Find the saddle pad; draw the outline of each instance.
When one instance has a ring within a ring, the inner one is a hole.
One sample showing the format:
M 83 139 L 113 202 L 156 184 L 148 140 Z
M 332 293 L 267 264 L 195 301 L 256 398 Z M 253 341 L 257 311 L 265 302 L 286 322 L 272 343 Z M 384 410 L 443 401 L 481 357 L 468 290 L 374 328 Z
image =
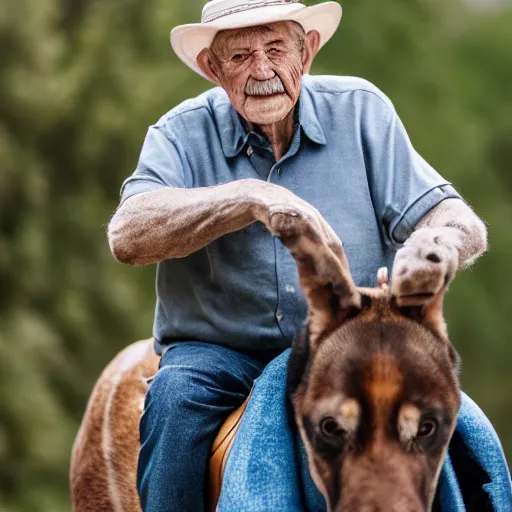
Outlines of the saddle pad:
M 209 467 L 208 498 L 208 512 L 215 512 L 221 491 L 223 475 L 228 456 L 242 417 L 250 397 L 250 394 L 240 407 L 231 413 L 223 424 L 212 446 Z

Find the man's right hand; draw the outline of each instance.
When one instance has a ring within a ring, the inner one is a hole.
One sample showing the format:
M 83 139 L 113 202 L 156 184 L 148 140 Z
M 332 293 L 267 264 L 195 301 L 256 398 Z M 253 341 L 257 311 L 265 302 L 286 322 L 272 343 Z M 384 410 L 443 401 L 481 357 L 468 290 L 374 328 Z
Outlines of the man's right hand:
M 258 180 L 245 180 L 254 183 L 249 184 L 254 205 L 253 210 L 255 219 L 262 222 L 275 236 L 280 237 L 287 234 L 280 232 L 282 226 L 287 225 L 281 221 L 275 222 L 276 215 L 281 219 L 285 216 L 300 218 L 303 225 L 309 236 L 314 238 L 316 244 L 320 244 L 328 247 L 338 256 L 343 253 L 342 243 L 334 231 L 317 209 L 287 189 L 278 185 Z

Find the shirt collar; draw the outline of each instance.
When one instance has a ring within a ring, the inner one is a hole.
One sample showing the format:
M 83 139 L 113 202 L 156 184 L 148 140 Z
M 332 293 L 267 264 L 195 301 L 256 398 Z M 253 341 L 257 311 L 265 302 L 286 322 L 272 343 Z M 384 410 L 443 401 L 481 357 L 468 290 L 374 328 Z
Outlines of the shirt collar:
M 301 92 L 299 100 L 299 123 L 304 133 L 311 141 L 321 145 L 326 145 L 326 139 L 318 117 L 314 102 L 313 101 L 312 94 L 307 85 L 307 76 L 303 79 Z
M 223 103 L 217 106 L 216 110 L 218 114 L 217 118 L 222 147 L 225 157 L 230 158 L 237 156 L 242 150 L 247 142 L 249 135 L 240 116 L 230 103 Z M 311 95 L 311 93 L 303 82 L 298 104 L 298 121 L 304 133 L 311 141 L 324 146 L 326 142 L 325 136 L 319 121 Z

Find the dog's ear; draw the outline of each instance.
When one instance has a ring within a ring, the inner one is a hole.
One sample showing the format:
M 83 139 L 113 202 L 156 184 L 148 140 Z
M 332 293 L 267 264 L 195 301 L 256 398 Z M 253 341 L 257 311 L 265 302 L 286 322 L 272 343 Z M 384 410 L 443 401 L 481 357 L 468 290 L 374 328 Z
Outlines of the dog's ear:
M 448 337 L 448 333 L 446 324 L 443 313 L 443 302 L 447 287 L 445 287 L 428 302 L 424 304 L 399 307 L 399 311 L 404 315 L 427 328 L 443 341 L 447 348 L 452 365 L 456 375 L 460 375 L 461 362 L 460 357 Z
M 356 288 L 351 276 L 347 259 L 341 243 L 333 233 L 329 242 L 324 234 L 319 234 L 312 226 L 310 222 L 305 222 L 300 216 L 292 216 L 284 214 L 274 214 L 271 221 L 273 231 L 290 251 L 297 264 L 300 284 L 308 305 L 308 323 L 310 348 L 314 351 L 320 341 L 344 321 L 361 309 L 361 295 Z
M 444 297 L 448 287 L 444 287 L 442 290 L 427 302 L 416 305 L 411 305 L 397 308 L 402 314 L 426 327 L 439 337 L 448 340 L 448 335 L 447 328 L 443 313 L 443 307 Z

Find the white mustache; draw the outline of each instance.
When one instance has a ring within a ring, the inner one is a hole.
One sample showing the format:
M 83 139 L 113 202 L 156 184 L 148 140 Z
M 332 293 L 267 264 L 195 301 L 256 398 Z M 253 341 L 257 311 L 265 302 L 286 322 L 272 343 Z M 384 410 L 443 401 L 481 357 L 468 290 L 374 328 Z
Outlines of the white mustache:
M 245 93 L 252 96 L 266 96 L 279 93 L 284 93 L 285 89 L 283 84 L 280 78 L 276 75 L 275 77 L 269 80 L 263 81 L 258 81 L 251 77 L 250 76 L 246 86 Z

